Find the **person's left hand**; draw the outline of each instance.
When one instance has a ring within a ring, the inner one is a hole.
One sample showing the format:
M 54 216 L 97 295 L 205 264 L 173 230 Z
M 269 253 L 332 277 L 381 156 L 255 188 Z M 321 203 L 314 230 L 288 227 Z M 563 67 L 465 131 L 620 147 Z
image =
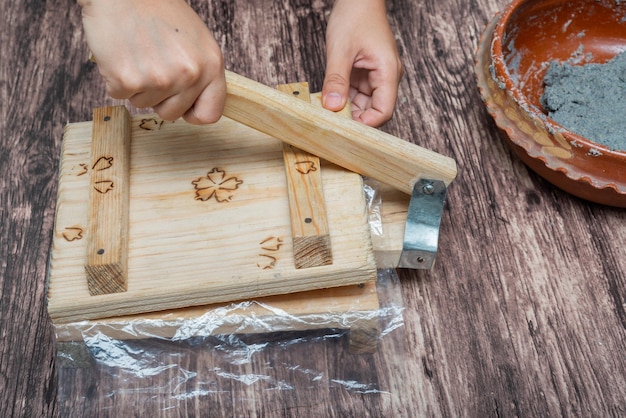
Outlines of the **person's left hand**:
M 333 8 L 329 21 L 326 34 L 326 51 L 327 61 L 325 77 L 322 93 L 322 103 L 325 108 L 335 111 L 341 110 L 350 97 L 353 119 L 371 126 L 380 126 L 392 117 L 396 102 L 399 83 L 403 74 L 403 70 L 396 44 L 387 19 L 384 0 L 337 0 Z

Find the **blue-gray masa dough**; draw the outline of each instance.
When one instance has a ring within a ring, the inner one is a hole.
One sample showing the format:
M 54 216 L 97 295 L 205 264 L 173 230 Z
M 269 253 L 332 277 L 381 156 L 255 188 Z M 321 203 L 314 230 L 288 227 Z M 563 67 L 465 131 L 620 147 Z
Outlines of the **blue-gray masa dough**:
M 616 56 L 606 64 L 598 64 L 590 63 L 585 65 L 574 66 L 568 63 L 551 62 L 545 77 L 545 91 L 541 98 L 541 104 L 548 113 L 548 116 L 564 127 L 594 142 L 604 145 L 613 150 L 626 150 L 626 51 Z

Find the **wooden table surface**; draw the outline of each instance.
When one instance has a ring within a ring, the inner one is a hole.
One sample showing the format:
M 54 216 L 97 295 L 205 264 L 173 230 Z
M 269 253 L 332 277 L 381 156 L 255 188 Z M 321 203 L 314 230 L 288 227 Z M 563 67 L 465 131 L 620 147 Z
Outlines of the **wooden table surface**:
M 459 163 L 459 176 L 449 189 L 447 207 L 442 220 L 438 261 L 432 272 L 399 271 L 404 308 L 404 327 L 391 334 L 400 349 L 363 358 L 360 369 L 386 378 L 376 393 L 364 393 L 339 387 L 263 390 L 232 384 L 223 391 L 180 402 L 179 408 L 161 410 L 153 404 L 137 405 L 120 397 L 115 403 L 98 405 L 79 399 L 60 400 L 55 362 L 55 338 L 46 309 L 46 272 L 53 228 L 61 138 L 65 123 L 91 119 L 92 108 L 115 102 L 106 98 L 104 84 L 93 64 L 88 62 L 78 6 L 71 0 L 50 2 L 2 1 L 0 9 L 4 22 L 0 29 L 0 337 L 0 417 L 80 416 L 423 416 L 520 417 L 574 416 L 589 417 L 626 416 L 626 211 L 584 202 L 557 189 L 527 169 L 503 143 L 477 92 L 473 66 L 474 51 L 487 21 L 506 4 L 506 0 L 389 0 L 389 13 L 406 72 L 401 84 L 397 112 L 383 130 L 452 157 Z M 212 29 L 225 54 L 227 68 L 268 85 L 308 80 L 314 92 L 322 87 L 324 60 L 324 30 L 331 1 L 193 0 L 194 6 Z M 327 365 L 350 362 L 330 345 L 313 346 L 305 355 Z

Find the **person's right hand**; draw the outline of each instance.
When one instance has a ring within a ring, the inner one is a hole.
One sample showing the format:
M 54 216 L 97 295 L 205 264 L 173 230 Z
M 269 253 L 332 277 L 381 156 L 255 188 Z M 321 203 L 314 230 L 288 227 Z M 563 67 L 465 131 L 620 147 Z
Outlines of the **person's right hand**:
M 352 118 L 371 126 L 380 126 L 391 118 L 396 104 L 399 83 L 403 75 L 403 70 L 395 39 L 387 19 L 385 0 L 336 0 L 329 21 L 326 34 L 327 55 L 326 72 L 322 92 L 322 101 L 325 108 L 335 111 L 342 109 L 349 97 L 351 102 Z
M 82 8 L 83 24 L 88 44 L 106 83 L 107 92 L 112 98 L 129 100 L 132 105 L 141 108 L 152 108 L 164 120 L 173 120 L 182 117 L 192 124 L 215 123 L 222 115 L 226 94 L 226 86 L 222 54 L 215 39 L 204 23 L 184 0 L 78 0 Z

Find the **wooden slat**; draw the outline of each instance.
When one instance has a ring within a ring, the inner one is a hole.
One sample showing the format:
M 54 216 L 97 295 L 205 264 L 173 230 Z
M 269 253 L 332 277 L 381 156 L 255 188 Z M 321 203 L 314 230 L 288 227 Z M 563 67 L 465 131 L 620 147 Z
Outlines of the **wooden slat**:
M 127 290 L 128 232 L 129 222 L 130 138 L 131 131 L 130 115 L 124 106 L 96 108 L 93 114 L 91 161 L 88 169 L 90 177 L 88 226 L 87 235 L 87 252 L 85 268 L 89 293 L 95 295 L 123 292 Z
M 307 268 L 332 264 L 332 251 L 322 184 L 320 158 L 286 143 L 283 143 L 283 156 L 285 165 L 294 251 L 294 261 L 296 268 Z M 290 94 L 306 102 L 310 102 L 310 94 L 307 82 L 287 84 L 276 86 L 279 91 Z
M 438 179 L 448 184 L 456 177 L 456 164 L 454 160 L 353 120 L 346 120 L 330 111 L 319 108 L 284 94 L 264 85 L 231 72 L 227 71 L 227 98 L 224 110 L 224 115 L 237 121 L 341 166 L 350 170 L 370 177 L 392 186 L 410 195 L 416 182 L 421 178 Z

